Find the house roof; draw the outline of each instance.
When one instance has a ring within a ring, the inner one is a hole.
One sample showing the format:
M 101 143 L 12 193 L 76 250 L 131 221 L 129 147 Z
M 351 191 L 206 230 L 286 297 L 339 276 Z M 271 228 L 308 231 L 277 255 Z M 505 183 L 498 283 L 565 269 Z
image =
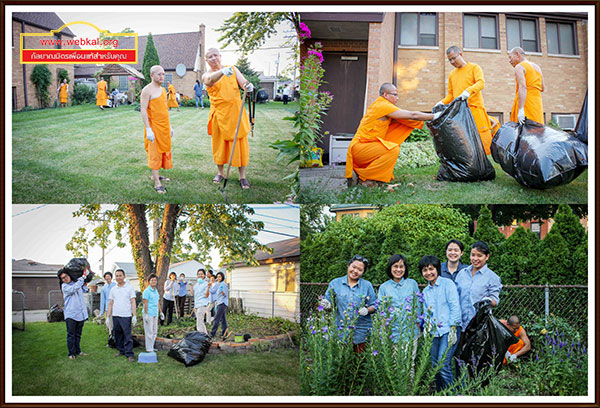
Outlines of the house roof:
M 102 69 L 102 66 L 100 66 L 92 64 L 81 64 L 77 65 L 77 63 L 74 67 L 74 75 L 76 78 L 79 77 L 93 77 L 96 72 Z
M 15 20 L 24 22 L 30 25 L 36 26 L 43 29 L 52 30 L 58 29 L 65 24 L 61 18 L 56 13 L 46 12 L 16 12 L 12 14 L 12 19 Z M 71 37 L 75 37 L 75 34 L 67 27 L 60 32 L 63 34 Z
M 329 209 L 330 212 L 344 211 L 353 210 L 360 210 L 362 209 L 367 210 L 372 209 L 370 210 L 375 210 L 379 208 L 380 207 L 376 205 L 372 205 L 364 204 L 363 205 L 357 204 L 338 204 L 336 205 L 331 205 Z
M 196 58 L 199 52 L 199 46 L 201 39 L 201 32 L 192 32 L 152 35 L 154 44 L 157 50 L 161 66 L 166 70 L 175 70 L 176 66 L 181 63 L 185 65 L 188 70 L 193 70 L 195 66 Z M 141 72 L 148 36 L 138 36 L 138 65 L 130 65 Z M 120 40 L 118 48 L 134 48 L 134 38 L 128 37 Z
M 113 76 L 127 76 L 134 77 L 140 79 L 144 79 L 143 74 L 131 66 L 126 64 L 111 64 L 104 66 L 100 75 Z
M 111 272 L 114 274 L 115 270 L 120 269 L 124 269 L 125 273 L 127 279 L 137 279 L 137 274 L 135 266 L 135 264 L 131 262 L 114 262 L 113 265 Z M 100 274 L 104 274 L 104 270 L 98 273 Z
M 272 254 L 262 251 L 257 251 L 255 255 L 256 260 L 261 264 L 267 264 L 275 262 L 284 262 L 299 259 L 300 253 L 300 237 L 292 238 L 267 244 L 267 246 L 273 250 Z M 246 262 L 238 262 L 233 265 L 236 267 L 246 266 Z
M 41 263 L 28 259 L 22 259 L 18 260 L 12 259 L 12 268 L 13 276 L 45 276 L 49 275 L 52 276 L 56 276 L 57 271 L 65 265 L 59 264 L 47 264 Z

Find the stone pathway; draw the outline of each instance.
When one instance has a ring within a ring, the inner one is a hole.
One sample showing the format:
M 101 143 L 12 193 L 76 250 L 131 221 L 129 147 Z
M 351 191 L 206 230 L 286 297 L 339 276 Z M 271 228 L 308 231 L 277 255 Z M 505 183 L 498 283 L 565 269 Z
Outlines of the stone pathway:
M 345 177 L 345 165 L 326 165 L 321 168 L 300 168 L 300 184 L 301 188 L 304 186 L 312 185 L 312 189 L 316 187 L 324 190 L 340 192 L 346 189 L 347 183 Z

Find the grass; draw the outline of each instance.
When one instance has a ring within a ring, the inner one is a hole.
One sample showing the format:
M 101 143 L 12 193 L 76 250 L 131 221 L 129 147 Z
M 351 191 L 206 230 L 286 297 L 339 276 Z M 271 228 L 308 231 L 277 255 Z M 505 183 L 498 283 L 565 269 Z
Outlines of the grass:
M 588 203 L 588 170 L 584 171 L 581 175 L 569 184 L 546 190 L 529 189 L 518 184 L 514 178 L 503 171 L 501 167 L 489 156 L 496 172 L 496 178 L 491 181 L 467 183 L 448 182 L 435 180 L 440 164 L 428 165 L 416 168 L 404 166 L 401 155 L 394 171 L 395 178 L 390 184 L 401 183 L 391 191 L 386 191 L 386 187 L 370 188 L 360 186 L 340 191 L 325 191 L 316 183 L 304 185 L 299 196 L 299 203 L 320 203 L 324 204 L 341 203 L 373 203 L 384 204 L 407 203 L 442 203 L 465 204 L 493 203 L 498 204 L 540 204 L 573 203 Z M 406 147 L 410 147 L 411 143 L 405 143 Z
M 130 105 L 101 111 L 94 105 L 79 105 L 61 109 L 49 109 L 27 112 L 16 112 L 12 114 L 13 203 L 92 203 L 153 202 L 186 203 L 194 202 L 219 203 L 224 201 L 223 195 L 211 181 L 218 171 L 212 159 L 211 140 L 207 133 L 208 109 L 200 110 L 190 107 L 182 107 L 180 113 L 172 109 L 170 116 L 174 134 L 172 143 L 173 169 L 160 171 L 172 181 L 164 183 L 169 193 L 161 196 L 154 191 L 143 145 L 143 127 L 140 113 Z M 237 169 L 232 168 L 227 188 L 227 197 L 231 203 L 269 203 L 282 200 L 289 192 L 288 183 L 282 179 L 293 171 L 293 167 L 276 161 L 277 151 L 267 146 L 276 140 L 289 138 L 293 123 L 282 119 L 297 110 L 297 102 L 284 107 L 281 103 L 257 104 L 254 137 L 249 137 L 250 155 L 247 176 L 252 185 L 251 190 L 242 190 L 239 185 Z
M 13 395 L 54 395 L 58 396 L 73 395 L 98 396 L 109 395 L 174 395 L 299 395 L 299 355 L 296 349 L 281 349 L 267 353 L 253 352 L 242 354 L 210 354 L 198 365 L 186 368 L 183 364 L 167 356 L 167 351 L 158 351 L 158 364 L 130 364 L 126 359 L 113 357 L 116 349 L 105 347 L 107 338 L 104 327 L 86 322 L 83 330 L 81 349 L 90 355 L 71 360 L 67 359 L 66 328 L 64 323 L 28 323 L 25 331 L 12 331 Z M 134 349 L 136 356 L 144 349 Z

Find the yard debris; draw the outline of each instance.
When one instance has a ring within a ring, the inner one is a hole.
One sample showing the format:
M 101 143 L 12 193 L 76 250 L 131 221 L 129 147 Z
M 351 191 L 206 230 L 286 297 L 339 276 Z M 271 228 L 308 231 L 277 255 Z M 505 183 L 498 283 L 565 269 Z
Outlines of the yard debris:
M 441 105 L 434 107 L 433 112 L 444 111 L 438 119 L 426 122 L 432 135 L 437 154 L 440 160 L 440 168 L 437 175 L 437 180 L 442 181 L 469 182 L 493 180 L 495 176 L 495 170 L 487 157 L 476 125 L 466 100 L 457 98 L 448 105 Z
M 84 279 L 85 283 L 89 283 L 93 278 L 94 274 L 91 270 L 90 265 L 86 258 L 72 258 L 64 267 L 59 270 L 58 275 L 65 273 L 70 276 L 72 281 L 77 281 L 83 274 L 86 268 L 89 272 L 88 276 Z
M 48 322 L 57 322 L 64 321 L 64 312 L 62 308 L 58 304 L 54 304 L 50 309 L 47 314 L 47 318 Z
M 206 354 L 208 354 L 211 344 L 210 338 L 207 334 L 196 331 L 192 331 L 185 334 L 184 338 L 176 344 L 172 345 L 168 353 L 168 355 L 178 361 L 182 362 L 187 367 L 195 365 L 203 361 Z

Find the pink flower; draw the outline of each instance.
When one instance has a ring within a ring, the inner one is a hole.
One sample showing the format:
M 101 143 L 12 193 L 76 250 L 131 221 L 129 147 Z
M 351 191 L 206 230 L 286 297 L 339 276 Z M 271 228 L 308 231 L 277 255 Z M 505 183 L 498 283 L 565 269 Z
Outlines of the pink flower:
M 312 50 L 312 49 L 308 51 L 308 55 L 314 55 L 319 59 L 320 63 L 324 63 L 322 62 L 324 61 L 322 53 L 320 51 L 314 50 Z
M 298 34 L 301 39 L 310 38 L 311 36 L 311 32 L 307 25 L 304 23 L 300 22 L 299 25 L 300 32 Z

